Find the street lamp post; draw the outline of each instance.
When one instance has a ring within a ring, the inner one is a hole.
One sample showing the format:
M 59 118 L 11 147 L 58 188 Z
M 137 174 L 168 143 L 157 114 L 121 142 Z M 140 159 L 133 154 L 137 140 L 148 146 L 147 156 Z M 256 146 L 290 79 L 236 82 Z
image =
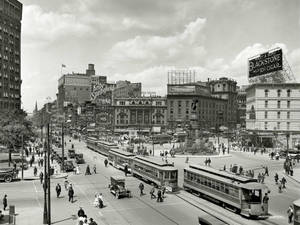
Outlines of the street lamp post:
M 62 121 L 62 138 L 61 136 L 62 144 L 62 167 L 61 168 L 63 172 L 64 170 L 64 124 Z
M 286 157 L 288 157 L 289 145 L 289 141 L 290 135 L 288 132 L 286 135 L 287 144 L 287 148 Z
M 48 176 L 47 177 L 47 181 L 48 199 L 48 225 L 51 225 L 51 202 L 50 185 L 50 175 L 51 177 L 50 168 L 50 137 L 50 125 L 48 122 L 47 127 L 47 171 Z
M 24 177 L 24 147 L 23 140 L 24 142 L 23 138 L 23 134 L 21 137 L 22 144 L 21 155 L 22 153 L 21 158 L 21 168 L 22 166 L 21 171 L 21 177 L 23 181 Z
M 47 205 L 47 167 L 46 163 L 47 165 L 46 149 L 46 142 L 43 143 L 44 152 L 43 150 L 44 154 L 44 181 L 43 185 L 44 193 L 44 203 L 43 220 L 43 224 L 48 224 L 48 220 Z

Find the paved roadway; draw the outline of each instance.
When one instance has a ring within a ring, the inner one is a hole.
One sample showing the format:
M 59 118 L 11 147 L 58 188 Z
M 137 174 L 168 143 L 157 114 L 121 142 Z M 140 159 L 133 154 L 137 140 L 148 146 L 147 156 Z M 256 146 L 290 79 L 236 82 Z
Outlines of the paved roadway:
M 56 199 L 54 191 L 54 187 L 57 182 L 63 183 L 63 180 L 52 180 L 52 223 L 68 225 L 76 224 L 75 219 L 79 206 L 83 207 L 89 217 L 93 217 L 99 224 L 119 224 L 123 225 L 132 224 L 142 225 L 151 224 L 167 225 L 176 224 L 197 224 L 197 216 L 206 216 L 202 209 L 210 213 L 222 217 L 231 224 L 243 224 L 247 225 L 256 224 L 287 224 L 286 210 L 289 204 L 294 200 L 300 198 L 299 187 L 298 183 L 288 180 L 288 189 L 281 194 L 278 194 L 277 189 L 274 185 L 273 176 L 273 172 L 271 172 L 270 177 L 265 180 L 271 191 L 270 204 L 271 218 L 265 221 L 258 221 L 248 220 L 240 216 L 200 198 L 194 196 L 182 191 L 180 195 L 168 194 L 163 203 L 158 203 L 154 200 L 150 200 L 149 191 L 151 187 L 145 183 L 145 196 L 140 197 L 138 191 L 138 184 L 141 182 L 135 178 L 131 177 L 126 178 L 127 187 L 133 192 L 133 198 L 116 200 L 108 190 L 109 177 L 112 175 L 124 174 L 112 167 L 105 168 L 103 163 L 104 157 L 87 149 L 84 142 L 74 141 L 76 151 L 83 152 L 87 162 L 91 167 L 96 164 L 99 173 L 91 176 L 77 175 L 70 174 L 69 180 L 73 183 L 76 197 L 74 203 L 69 203 L 64 189 L 61 198 Z M 41 186 L 38 181 L 25 181 L 23 182 L 14 182 L 9 184 L 1 183 L 0 194 L 8 193 L 9 204 L 16 204 L 17 218 L 17 224 L 41 224 L 43 208 L 43 194 Z M 241 164 L 245 169 L 250 168 L 257 168 L 263 165 L 268 165 L 271 171 L 281 171 L 283 161 L 271 161 L 265 156 L 258 155 L 254 156 L 248 153 L 233 152 L 231 157 L 212 158 L 212 167 L 223 168 L 225 163 L 228 169 L 230 164 Z M 105 208 L 99 209 L 93 207 L 94 196 L 96 192 L 102 192 L 104 197 Z M 180 171 L 186 166 L 184 158 L 178 158 L 168 159 L 173 161 Z M 190 158 L 190 163 L 203 163 L 205 158 Z M 80 170 L 84 171 L 86 165 L 82 165 Z M 179 180 L 182 181 L 182 173 L 179 173 Z M 66 150 L 71 146 L 69 142 Z

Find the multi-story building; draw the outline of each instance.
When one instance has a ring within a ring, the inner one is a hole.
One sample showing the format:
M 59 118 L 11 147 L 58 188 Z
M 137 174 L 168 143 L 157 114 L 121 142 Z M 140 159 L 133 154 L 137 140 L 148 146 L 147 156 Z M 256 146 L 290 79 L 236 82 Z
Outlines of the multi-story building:
M 204 82 L 196 82 L 198 83 L 176 84 L 168 84 L 167 104 L 168 108 L 167 113 L 167 117 L 168 125 L 169 129 L 174 130 L 178 127 L 184 128 L 190 125 L 191 119 L 195 120 L 199 129 L 206 129 L 215 128 L 223 125 L 227 125 L 227 100 L 219 97 L 212 96 L 210 91 L 210 87 Z
M 281 134 L 287 133 L 296 135 L 300 130 L 300 83 L 260 83 L 251 85 L 246 89 L 247 97 L 247 106 L 246 129 L 257 133 L 261 136 L 273 136 L 274 133 Z M 298 137 L 295 136 L 290 139 L 295 139 Z
M 142 86 L 141 83 L 131 83 L 130 81 L 126 81 L 120 81 L 116 82 L 116 86 L 114 87 L 113 94 L 114 98 L 118 98 L 137 97 L 141 97 L 141 90 Z
M 237 82 L 234 80 L 224 77 L 221 78 L 216 80 L 210 80 L 209 79 L 208 84 L 210 87 L 212 96 L 218 97 L 227 100 L 227 109 L 224 113 L 226 114 L 227 120 L 225 125 L 229 128 L 236 128 L 237 120 L 237 107 L 238 109 L 237 102 Z
M 125 98 L 114 98 L 113 106 L 114 108 L 114 132 L 127 133 L 131 130 L 135 130 L 139 133 L 144 133 L 159 132 L 165 129 L 166 123 L 167 107 L 166 102 L 166 98 L 157 96 L 153 96 L 149 97 Z
M 15 0 L 0 0 L 0 109 L 21 109 L 21 74 L 20 69 L 21 59 L 20 54 L 21 56 L 21 31 L 22 9 L 22 5 L 19 1 Z
M 58 81 L 58 92 L 57 97 L 58 103 L 58 107 L 61 112 L 63 111 L 63 108 L 69 104 L 73 104 L 78 105 L 83 103 L 86 101 L 90 101 L 91 95 L 91 83 L 92 79 L 95 80 L 99 79 L 103 80 L 103 76 L 98 78 L 94 76 L 95 74 L 94 66 L 93 64 L 89 64 L 86 73 L 78 73 L 66 74 L 62 75 Z M 107 77 L 104 77 L 105 81 Z
M 241 128 L 246 128 L 246 90 L 244 90 L 248 87 L 245 85 L 246 86 L 238 87 L 237 92 L 238 90 L 237 97 L 237 103 L 238 107 L 237 112 L 237 125 Z

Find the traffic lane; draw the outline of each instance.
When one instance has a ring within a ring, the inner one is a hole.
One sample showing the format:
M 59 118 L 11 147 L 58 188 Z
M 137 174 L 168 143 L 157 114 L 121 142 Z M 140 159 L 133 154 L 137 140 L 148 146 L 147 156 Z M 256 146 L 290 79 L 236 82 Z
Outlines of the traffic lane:
M 138 185 L 141 181 L 132 177 L 126 177 L 126 185 L 133 193 L 134 197 L 130 199 L 124 199 L 116 200 L 114 196 L 109 191 L 109 189 L 103 189 L 103 182 L 95 182 L 95 178 L 98 174 L 97 175 L 87 176 L 85 178 L 91 181 L 91 186 L 83 185 L 84 192 L 88 193 L 101 190 L 106 200 L 108 207 L 100 211 L 102 212 L 107 221 L 114 222 L 115 214 L 117 213 L 127 220 L 132 222 L 132 224 L 155 224 L 176 224 L 177 220 L 181 224 L 192 224 L 196 223 L 198 215 L 204 214 L 203 212 L 184 202 L 179 200 L 173 195 L 168 195 L 164 203 L 158 203 L 154 200 L 151 201 L 149 193 L 151 188 L 150 185 L 145 184 L 145 192 L 147 195 L 139 198 L 139 192 Z M 123 172 L 111 167 L 105 168 L 101 161 L 97 160 L 95 161 L 95 155 L 102 158 L 106 158 L 98 155 L 98 153 L 92 152 L 87 153 L 84 149 L 80 148 L 81 151 L 86 154 L 87 163 L 100 163 L 100 172 L 103 173 L 103 177 L 107 179 L 106 182 L 110 182 L 107 178 L 114 174 L 123 175 Z M 160 209 L 166 212 L 161 214 Z M 188 209 L 183 213 L 183 208 Z M 77 180 L 75 185 L 79 185 Z M 133 218 L 135 218 L 133 222 Z M 105 180 L 104 185 L 105 187 Z

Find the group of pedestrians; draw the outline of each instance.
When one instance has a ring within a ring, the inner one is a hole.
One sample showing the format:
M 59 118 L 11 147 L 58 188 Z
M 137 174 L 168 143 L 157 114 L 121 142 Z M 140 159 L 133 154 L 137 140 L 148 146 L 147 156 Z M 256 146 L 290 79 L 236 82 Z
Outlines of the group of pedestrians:
M 155 196 L 155 192 L 156 190 L 154 186 L 150 189 L 150 198 L 152 199 L 156 199 L 158 203 L 159 202 L 163 202 L 163 199 L 166 191 L 166 187 L 164 186 L 163 186 L 157 190 L 157 194 Z M 142 182 L 139 184 L 140 196 L 141 196 L 145 195 L 144 190 L 144 185 Z
M 80 207 L 77 213 L 78 219 L 78 223 L 76 224 L 81 225 L 97 225 L 97 224 L 94 220 L 93 218 L 89 218 L 89 220 L 85 212 L 82 208 L 83 207 Z

